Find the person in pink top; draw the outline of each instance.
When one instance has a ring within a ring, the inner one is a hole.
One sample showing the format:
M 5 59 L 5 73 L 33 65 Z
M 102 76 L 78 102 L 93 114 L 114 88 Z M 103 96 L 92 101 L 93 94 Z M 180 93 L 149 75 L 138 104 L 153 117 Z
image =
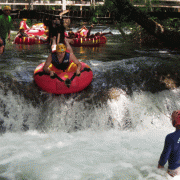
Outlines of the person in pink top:
M 90 35 L 91 30 L 93 27 L 93 26 L 92 24 L 88 30 L 86 27 L 87 26 L 84 26 L 75 33 L 78 34 L 79 34 L 81 38 L 82 37 L 89 37 Z
M 24 30 L 29 30 L 30 29 L 27 24 L 26 21 L 28 20 L 24 18 L 23 19 L 20 23 L 20 28 L 23 27 L 24 27 Z

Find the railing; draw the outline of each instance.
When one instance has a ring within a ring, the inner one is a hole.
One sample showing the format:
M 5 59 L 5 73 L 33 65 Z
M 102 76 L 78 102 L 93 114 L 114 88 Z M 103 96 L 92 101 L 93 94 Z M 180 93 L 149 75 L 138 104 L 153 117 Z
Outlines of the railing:
M 28 4 L 36 5 L 54 5 L 54 6 L 58 5 L 62 5 L 63 3 L 62 1 L 46 0 L 33 0 L 35 1 L 31 0 L 0 0 L 0 5 L 30 5 Z M 89 1 L 66 1 L 66 5 L 77 5 L 77 4 L 81 6 L 90 6 L 91 4 L 91 2 Z M 97 5 L 101 4 L 102 5 L 104 4 L 103 0 L 102 1 L 98 1 L 96 2 L 95 0 L 95 4 Z
M 180 10 L 180 0 L 155 0 L 157 1 L 151 0 L 130 0 L 133 5 L 137 7 L 147 7 L 147 6 L 153 9 L 154 8 L 165 8 L 176 9 Z M 29 6 L 27 5 L 36 6 L 46 5 L 51 6 L 63 6 L 63 2 L 62 0 L 58 1 L 54 0 L 0 0 L 0 6 L 5 5 L 14 5 L 12 6 L 18 5 Z M 92 0 L 84 1 L 79 1 L 81 0 L 76 1 L 72 1 L 66 0 L 65 5 L 68 6 L 91 6 Z M 98 1 L 94 0 L 96 6 L 105 4 L 104 3 L 104 0 Z
M 180 0 L 155 0 L 157 1 L 149 0 L 138 0 L 140 1 L 135 0 L 131 0 L 131 2 L 134 6 L 139 7 L 145 7 L 160 8 L 170 8 L 179 9 L 180 7 Z

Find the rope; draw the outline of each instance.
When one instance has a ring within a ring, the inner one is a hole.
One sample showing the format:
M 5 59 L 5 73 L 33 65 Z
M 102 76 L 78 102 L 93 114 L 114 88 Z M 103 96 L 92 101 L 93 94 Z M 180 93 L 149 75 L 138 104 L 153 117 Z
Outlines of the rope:
M 55 72 L 54 75 L 55 76 L 50 76 L 51 79 L 55 79 L 56 78 L 60 81 L 65 83 L 65 85 L 69 88 L 71 84 L 71 83 L 76 76 L 77 76 L 81 76 L 79 75 L 84 72 L 86 71 L 89 72 L 92 70 L 90 68 L 86 68 L 86 66 L 84 69 L 80 71 L 81 73 L 79 74 L 77 75 L 76 74 L 75 72 L 72 77 L 70 78 L 72 79 L 68 79 L 68 77 L 65 81 L 59 77 Z M 39 75 L 39 76 L 46 75 L 50 75 L 50 74 L 44 71 L 40 72 L 38 72 L 34 74 L 34 76 Z

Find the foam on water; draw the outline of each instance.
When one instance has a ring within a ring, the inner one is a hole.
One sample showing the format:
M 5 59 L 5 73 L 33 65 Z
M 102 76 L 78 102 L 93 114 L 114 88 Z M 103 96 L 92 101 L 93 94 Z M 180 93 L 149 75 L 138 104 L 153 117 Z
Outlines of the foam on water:
M 6 104 L 6 110 L 9 109 L 9 115 L 5 121 L 7 128 L 11 123 L 14 127 L 14 132 L 8 131 L 0 137 L 0 179 L 4 178 L 8 179 L 49 180 L 57 180 L 61 179 L 66 180 L 79 179 L 83 180 L 92 179 L 98 179 L 102 180 L 113 179 L 147 179 L 155 179 L 159 180 L 166 179 L 173 179 L 166 173 L 167 163 L 164 170 L 157 169 L 158 161 L 164 145 L 164 140 L 166 135 L 175 130 L 171 125 L 169 117 L 173 110 L 180 108 L 179 99 L 180 89 L 165 91 L 154 94 L 148 92 L 134 93 L 131 97 L 121 90 L 116 88 L 116 94 L 112 92 L 111 100 L 109 99 L 106 106 L 100 107 L 96 106 L 91 109 L 84 107 L 84 102 L 78 101 L 74 101 L 72 97 L 64 103 L 64 99 L 57 98 L 51 99 L 41 109 L 44 114 L 41 114 L 44 128 L 46 128 L 44 132 L 35 130 L 39 116 L 39 109 L 34 107 L 28 103 L 20 96 L 9 93 L 3 100 Z M 23 132 L 19 130 L 24 120 L 25 116 L 30 129 L 29 131 Z M 105 128 L 110 116 L 113 123 L 113 128 Z M 81 126 L 78 131 L 70 131 L 75 121 L 77 126 Z M 47 110 L 43 112 L 43 108 Z
M 0 168 L 1 176 L 11 179 L 41 179 L 45 180 L 54 179 L 120 179 L 161 179 L 167 177 L 165 170 L 161 170 L 157 169 L 157 164 L 163 145 L 164 137 L 171 130 L 167 129 L 155 130 L 148 130 L 135 132 L 114 130 L 106 131 L 100 131 L 96 132 L 92 131 L 83 131 L 69 134 L 60 132 L 53 132 L 46 134 L 42 134 L 35 131 L 31 131 L 24 133 L 5 133 L 1 139 L 1 146 L 0 150 L 1 154 L 0 163 Z

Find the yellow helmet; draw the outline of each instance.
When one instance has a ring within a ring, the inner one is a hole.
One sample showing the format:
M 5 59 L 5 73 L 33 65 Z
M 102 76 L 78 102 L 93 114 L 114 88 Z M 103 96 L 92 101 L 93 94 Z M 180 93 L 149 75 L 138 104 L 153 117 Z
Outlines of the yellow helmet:
M 56 45 L 56 52 L 65 52 L 66 51 L 66 47 L 63 43 L 59 43 L 61 44 Z
M 23 21 L 27 21 L 27 19 L 25 18 L 23 18 Z
M 45 30 L 44 33 L 45 35 L 49 35 L 49 30 Z
M 9 6 L 4 6 L 3 10 L 11 10 L 11 7 Z
M 25 28 L 22 26 L 18 29 L 21 30 Z

